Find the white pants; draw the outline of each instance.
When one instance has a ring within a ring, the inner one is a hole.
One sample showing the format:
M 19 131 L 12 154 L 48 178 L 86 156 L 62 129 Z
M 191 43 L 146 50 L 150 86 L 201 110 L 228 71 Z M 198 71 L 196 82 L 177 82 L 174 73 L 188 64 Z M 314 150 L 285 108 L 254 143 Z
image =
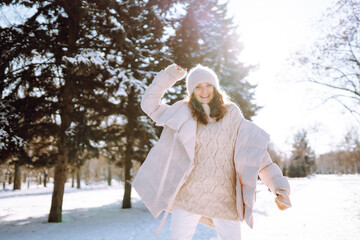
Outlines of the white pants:
M 201 215 L 190 213 L 186 211 L 176 208 L 174 208 L 172 214 L 171 222 L 170 227 L 170 240 L 191 240 L 194 234 Z M 241 240 L 241 233 L 240 222 L 228 220 L 213 219 L 218 238 L 220 240 Z

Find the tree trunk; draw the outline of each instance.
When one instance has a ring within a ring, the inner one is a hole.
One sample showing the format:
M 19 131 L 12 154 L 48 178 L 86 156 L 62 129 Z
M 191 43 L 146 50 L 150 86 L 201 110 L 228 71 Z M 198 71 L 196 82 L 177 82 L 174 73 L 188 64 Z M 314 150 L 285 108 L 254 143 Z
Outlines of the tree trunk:
M 81 167 L 77 167 L 76 169 L 76 173 L 77 185 L 77 189 L 80 189 L 81 187 L 81 175 L 79 174 L 81 174 L 80 170 L 81 172 Z
M 20 190 L 21 188 L 21 165 L 20 167 L 19 163 L 15 162 L 15 166 L 14 181 L 13 190 Z
M 131 164 L 131 159 L 127 159 L 125 160 L 124 169 L 124 175 L 125 189 L 123 199 L 123 203 L 122 208 L 131 208 L 131 178 L 130 174 Z
M 31 178 L 31 171 L 28 175 L 27 180 L 27 188 L 29 189 L 30 188 Z
M 107 178 L 108 186 L 111 186 L 112 176 L 111 170 L 112 170 L 111 166 L 111 162 L 108 158 L 108 173 Z
M 135 106 L 136 100 L 135 96 L 136 96 L 134 87 L 131 87 L 129 96 L 128 103 L 126 110 L 127 116 L 127 126 L 125 132 L 127 139 L 124 162 L 123 166 L 124 168 L 124 179 L 125 187 L 124 192 L 123 203 L 122 208 L 131 208 L 131 177 L 130 172 L 132 165 L 133 154 L 134 134 L 135 125 L 136 119 Z
M 64 191 L 65 183 L 66 182 L 69 151 L 67 145 L 65 130 L 70 126 L 71 122 L 71 117 L 70 115 L 73 109 L 71 101 L 73 95 L 72 92 L 72 84 L 69 80 L 64 87 L 64 107 L 62 111 L 61 118 L 61 126 L 60 139 L 58 145 L 59 153 L 55 169 L 54 184 L 54 188 L 52 196 L 52 200 L 50 212 L 48 222 L 62 222 L 62 207 Z
M 71 64 L 70 64 L 65 67 L 64 71 L 66 72 L 62 95 L 60 96 L 62 108 L 60 109 L 61 125 L 59 136 L 58 149 L 59 153 L 55 170 L 54 184 L 54 188 L 52 196 L 52 202 L 48 222 L 62 222 L 62 207 L 64 190 L 66 179 L 67 167 L 69 160 L 69 151 L 67 145 L 67 137 L 65 132 L 70 126 L 72 121 L 73 107 L 73 98 L 76 90 L 74 86 L 74 76 Z M 58 3 L 61 4 L 68 16 L 68 35 L 67 44 L 68 50 L 65 54 L 69 57 L 74 57 L 77 52 L 77 42 L 79 30 L 79 25 L 81 17 L 81 7 L 82 1 L 78 0 L 64 0 Z
M 8 170 L 2 171 L 3 173 L 3 190 L 5 190 L 6 186 L 7 171 Z
M 71 172 L 72 181 L 71 186 L 73 189 L 75 186 L 75 169 L 76 168 L 72 167 Z
M 27 182 L 27 172 L 23 172 L 22 181 L 23 184 L 26 184 Z
M 60 154 L 59 157 L 58 162 L 55 168 L 54 185 L 54 187 L 52 197 L 52 201 L 48 222 L 61 222 L 62 220 L 62 207 L 64 191 L 65 184 L 66 180 L 67 164 L 67 151 L 65 150 L 65 154 Z
M 42 183 L 42 177 L 41 173 L 38 173 L 38 185 L 41 185 Z
M 13 181 L 12 173 L 10 172 L 8 175 L 8 184 L 11 185 Z
M 43 173 L 44 174 L 43 178 L 44 176 L 44 182 L 43 180 L 44 187 L 47 187 L 48 174 L 48 170 L 46 168 Z
M 48 222 L 62 222 L 62 207 L 64 190 L 67 174 L 67 170 L 69 159 L 69 150 L 67 144 L 67 137 L 65 132 L 69 127 L 72 121 L 71 118 L 71 114 L 73 110 L 72 100 L 73 96 L 73 84 L 72 79 L 67 79 L 64 86 L 63 95 L 63 107 L 61 110 L 61 129 L 59 133 L 58 150 L 59 152 L 57 162 L 55 169 L 54 184 L 54 188 L 52 196 L 52 200 L 50 212 Z
M 92 177 L 91 175 L 90 168 L 90 162 L 86 162 L 84 168 L 85 166 L 84 174 L 84 178 L 86 186 L 87 185 L 89 184 Z

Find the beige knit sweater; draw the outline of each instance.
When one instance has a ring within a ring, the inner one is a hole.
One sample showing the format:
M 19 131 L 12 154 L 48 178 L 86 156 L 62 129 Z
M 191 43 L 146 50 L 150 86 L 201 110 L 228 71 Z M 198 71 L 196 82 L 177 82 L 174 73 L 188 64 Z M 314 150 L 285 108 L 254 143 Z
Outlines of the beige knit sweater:
M 208 104 L 203 104 L 204 109 L 208 116 L 210 122 L 206 125 L 198 124 L 197 129 L 195 151 L 194 167 L 189 177 L 180 190 L 174 202 L 174 206 L 189 212 L 195 213 L 200 215 L 217 219 L 235 220 L 239 220 L 236 208 L 236 175 L 233 158 L 235 142 L 240 124 L 240 116 L 234 105 L 228 105 L 228 113 L 218 122 L 209 117 L 210 110 Z

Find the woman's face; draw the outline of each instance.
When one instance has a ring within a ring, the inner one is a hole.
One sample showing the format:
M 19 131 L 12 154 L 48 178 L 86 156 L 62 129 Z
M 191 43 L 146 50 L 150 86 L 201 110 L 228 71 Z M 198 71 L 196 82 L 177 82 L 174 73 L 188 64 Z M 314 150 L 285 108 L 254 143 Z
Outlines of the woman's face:
M 214 95 L 214 89 L 213 85 L 207 82 L 202 82 L 204 83 L 200 83 L 194 88 L 194 92 L 193 93 L 196 99 L 202 103 L 205 104 L 207 104 L 213 99 Z

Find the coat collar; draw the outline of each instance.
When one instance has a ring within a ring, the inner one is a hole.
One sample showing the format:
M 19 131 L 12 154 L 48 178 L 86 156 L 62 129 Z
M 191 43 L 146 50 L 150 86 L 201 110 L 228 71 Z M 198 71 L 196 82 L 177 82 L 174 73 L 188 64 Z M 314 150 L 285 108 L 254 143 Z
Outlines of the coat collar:
M 173 134 L 177 134 L 177 138 L 183 146 L 189 158 L 192 163 L 194 162 L 195 148 L 196 136 L 197 122 L 193 118 L 191 114 L 190 110 L 186 101 L 182 100 L 175 103 L 163 114 L 161 116 L 156 123 L 157 126 L 169 127 L 176 132 Z
M 167 109 L 165 113 L 163 113 L 156 123 L 156 126 L 162 126 L 164 127 L 165 125 L 176 131 L 178 131 L 185 122 L 192 118 L 190 110 L 185 100 L 182 100 L 175 103 L 168 109 Z

